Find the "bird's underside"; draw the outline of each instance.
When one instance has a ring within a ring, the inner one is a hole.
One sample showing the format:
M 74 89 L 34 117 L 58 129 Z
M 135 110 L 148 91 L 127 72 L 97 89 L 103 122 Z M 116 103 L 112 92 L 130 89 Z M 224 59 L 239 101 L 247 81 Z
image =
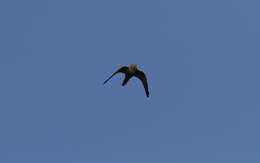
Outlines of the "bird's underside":
M 142 71 L 138 70 L 136 65 L 134 64 L 130 65 L 129 67 L 125 66 L 124 66 L 120 68 L 115 72 L 106 80 L 105 80 L 103 84 L 107 83 L 112 77 L 118 73 L 124 73 L 125 75 L 125 77 L 122 83 L 122 86 L 125 86 L 128 82 L 133 76 L 136 77 L 141 80 L 142 83 L 147 97 L 149 97 L 149 93 L 147 79 L 145 73 Z

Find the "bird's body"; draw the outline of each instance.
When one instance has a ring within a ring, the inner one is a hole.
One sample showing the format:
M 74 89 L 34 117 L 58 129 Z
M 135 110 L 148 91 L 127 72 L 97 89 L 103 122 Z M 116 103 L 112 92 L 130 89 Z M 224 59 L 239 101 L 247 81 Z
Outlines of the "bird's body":
M 125 66 L 124 66 L 120 68 L 109 77 L 103 84 L 104 84 L 108 81 L 116 74 L 120 72 L 120 73 L 124 73 L 125 75 L 125 77 L 122 83 L 122 86 L 125 86 L 130 79 L 134 76 L 140 79 L 141 80 L 145 90 L 147 98 L 148 96 L 149 98 L 149 93 L 147 80 L 145 75 L 144 72 L 137 69 L 137 65 L 135 64 L 131 64 L 129 67 Z

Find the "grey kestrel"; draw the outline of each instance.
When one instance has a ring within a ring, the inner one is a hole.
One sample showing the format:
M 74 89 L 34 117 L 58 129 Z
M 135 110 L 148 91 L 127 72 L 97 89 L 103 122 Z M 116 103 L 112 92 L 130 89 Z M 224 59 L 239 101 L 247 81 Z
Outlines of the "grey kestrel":
M 144 88 L 145 90 L 146 96 L 149 97 L 149 93 L 147 80 L 146 76 L 144 72 L 137 69 L 137 65 L 135 64 L 131 64 L 129 67 L 125 66 L 124 66 L 120 68 L 109 77 L 103 84 L 104 84 L 109 81 L 112 77 L 118 73 L 124 73 L 125 75 L 125 77 L 122 83 L 122 86 L 125 86 L 130 79 L 134 76 L 141 80 Z

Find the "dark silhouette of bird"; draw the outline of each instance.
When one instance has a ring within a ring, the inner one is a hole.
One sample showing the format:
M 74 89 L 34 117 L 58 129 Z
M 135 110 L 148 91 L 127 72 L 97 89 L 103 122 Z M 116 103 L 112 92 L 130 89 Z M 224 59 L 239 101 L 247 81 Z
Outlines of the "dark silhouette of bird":
M 136 77 L 141 80 L 147 97 L 149 97 L 149 93 L 147 79 L 145 73 L 142 71 L 137 69 L 137 65 L 135 64 L 131 64 L 129 67 L 125 66 L 124 66 L 120 68 L 115 72 L 106 80 L 105 80 L 103 84 L 104 84 L 109 81 L 112 77 L 118 73 L 124 73 L 125 75 L 125 77 L 122 83 L 122 86 L 125 86 L 127 83 L 133 76 Z

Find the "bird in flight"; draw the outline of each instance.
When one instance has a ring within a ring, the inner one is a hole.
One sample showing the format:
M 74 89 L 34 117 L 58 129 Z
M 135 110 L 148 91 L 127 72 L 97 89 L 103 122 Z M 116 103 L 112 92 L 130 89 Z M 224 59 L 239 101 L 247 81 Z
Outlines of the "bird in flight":
M 125 86 L 130 79 L 134 76 L 141 80 L 147 97 L 149 97 L 149 93 L 147 80 L 146 76 L 144 72 L 137 69 L 137 65 L 135 64 L 131 64 L 129 67 L 125 66 L 124 66 L 120 68 L 115 72 L 106 80 L 105 80 L 103 84 L 107 83 L 112 77 L 118 73 L 124 73 L 125 75 L 125 77 L 122 83 L 122 86 Z

